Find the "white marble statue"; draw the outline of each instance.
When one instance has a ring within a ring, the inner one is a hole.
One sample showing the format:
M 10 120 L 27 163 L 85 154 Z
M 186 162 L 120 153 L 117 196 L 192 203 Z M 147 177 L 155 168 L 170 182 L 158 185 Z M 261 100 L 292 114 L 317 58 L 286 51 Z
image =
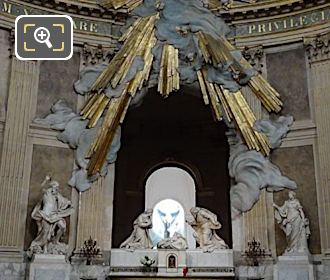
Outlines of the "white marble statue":
M 151 209 L 147 209 L 147 210 L 138 216 L 135 220 L 133 224 L 133 231 L 129 237 L 120 245 L 120 248 L 124 248 L 130 251 L 134 251 L 136 249 L 152 249 L 153 246 L 150 237 L 149 231 L 152 227 L 152 218 L 153 210 Z
M 29 256 L 35 253 L 56 254 L 67 254 L 67 245 L 59 241 L 66 231 L 66 222 L 64 218 L 69 216 L 73 213 L 74 209 L 72 206 L 70 201 L 62 196 L 59 192 L 59 182 L 52 180 L 50 176 L 46 176 L 46 177 L 42 184 L 43 197 L 34 208 L 31 215 L 34 220 L 36 220 L 38 230 L 37 237 L 32 242 L 28 251 Z
M 180 233 L 176 232 L 175 232 L 172 237 L 166 238 L 157 243 L 157 248 L 164 249 L 184 250 L 186 250 L 188 247 L 186 239 Z
M 218 220 L 216 215 L 210 211 L 204 208 L 196 207 L 190 208 L 191 217 L 187 219 L 188 224 L 191 225 L 194 230 L 194 236 L 201 249 L 205 252 L 212 252 L 218 249 L 227 249 L 228 247 L 224 240 L 217 235 L 216 230 L 222 227 Z
M 285 252 L 285 254 L 309 253 L 307 240 L 310 235 L 309 220 L 305 216 L 303 209 L 298 199 L 296 199 L 296 195 L 294 191 L 290 191 L 288 195 L 289 199 L 285 201 L 283 205 L 279 206 L 274 203 L 273 205 L 275 210 L 275 218 L 280 227 L 286 235 L 287 245 Z

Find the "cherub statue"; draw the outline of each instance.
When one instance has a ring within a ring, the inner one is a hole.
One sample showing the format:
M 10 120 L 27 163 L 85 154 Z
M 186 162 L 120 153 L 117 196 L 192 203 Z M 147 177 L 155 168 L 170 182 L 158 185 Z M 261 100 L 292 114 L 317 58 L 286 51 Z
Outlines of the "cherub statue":
M 133 231 L 129 237 L 120 245 L 120 248 L 124 248 L 130 251 L 134 251 L 136 249 L 150 249 L 153 247 L 152 242 L 150 238 L 149 231 L 152 227 L 152 221 L 151 219 L 153 211 L 152 209 L 147 209 L 146 211 L 139 215 L 136 219 L 133 224 Z
M 55 182 L 48 174 L 42 184 L 43 197 L 34 208 L 31 215 L 36 222 L 38 227 L 37 237 L 33 240 L 28 251 L 30 256 L 35 253 L 54 254 L 67 254 L 67 245 L 59 241 L 66 231 L 66 222 L 64 218 L 70 216 L 74 210 L 70 201 L 62 196 L 59 192 L 59 184 L 56 180 Z
M 280 227 L 284 232 L 286 236 L 287 243 L 287 247 L 284 254 L 309 253 L 307 240 L 310 235 L 309 220 L 305 216 L 303 209 L 298 199 L 296 199 L 296 193 L 290 190 L 288 194 L 289 199 L 285 201 L 283 205 L 279 206 L 274 203 L 273 205 L 275 209 L 275 218 Z
M 196 207 L 190 208 L 190 211 L 192 216 L 191 219 L 187 219 L 187 223 L 192 226 L 195 231 L 193 235 L 203 252 L 212 252 L 218 249 L 227 249 L 228 247 L 224 240 L 217 235 L 216 230 L 221 228 L 221 225 L 217 219 L 216 215 L 210 211 L 204 208 Z

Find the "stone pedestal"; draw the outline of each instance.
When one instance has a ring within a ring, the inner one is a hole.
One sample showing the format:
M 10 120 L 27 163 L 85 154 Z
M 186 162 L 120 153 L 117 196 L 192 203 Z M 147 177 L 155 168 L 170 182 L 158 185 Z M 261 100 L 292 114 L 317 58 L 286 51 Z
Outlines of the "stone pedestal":
M 109 266 L 97 265 L 87 265 L 81 264 L 83 265 L 72 265 L 72 269 L 71 273 L 70 280 L 105 280 L 109 274 L 110 267 Z
M 233 258 L 233 250 L 227 249 L 229 250 L 216 250 L 211 253 L 204 253 L 200 250 L 196 249 L 197 250 L 187 250 L 187 260 L 188 272 L 187 276 L 200 277 L 231 277 L 235 275 L 234 271 L 235 271 L 234 267 Z
M 289 255 L 287 256 L 280 256 L 277 263 L 274 267 L 274 280 L 312 280 L 316 279 L 312 262 L 309 255 Z
M 158 267 L 157 269 L 158 261 L 158 251 L 150 249 L 151 250 L 136 250 L 133 252 L 128 251 L 124 249 L 112 249 L 110 255 L 110 276 L 141 276 L 152 277 L 157 275 Z M 155 260 L 155 263 L 151 267 L 147 267 L 142 264 L 141 261 L 146 255 L 150 259 Z
M 61 255 L 37 254 L 33 258 L 33 259 L 30 265 L 29 274 L 29 280 L 70 280 L 70 264 L 66 263 L 65 256 Z
M 258 279 L 273 280 L 273 266 L 271 265 L 261 265 L 257 266 L 238 266 L 236 276 L 238 276 L 238 279 L 243 280 L 254 279 Z
M 187 266 L 187 264 L 186 251 L 170 250 L 159 250 L 158 253 L 158 276 L 175 277 L 181 276 L 183 275 L 183 271 Z

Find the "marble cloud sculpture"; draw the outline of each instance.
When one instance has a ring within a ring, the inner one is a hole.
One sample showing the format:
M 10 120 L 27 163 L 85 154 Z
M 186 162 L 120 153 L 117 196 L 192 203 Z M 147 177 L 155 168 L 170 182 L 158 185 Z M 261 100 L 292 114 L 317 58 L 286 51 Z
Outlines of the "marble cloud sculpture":
M 265 157 L 260 153 L 249 149 L 233 129 L 227 134 L 230 144 L 230 156 L 228 164 L 229 174 L 235 181 L 235 184 L 231 187 L 230 191 L 232 214 L 233 219 L 241 213 L 250 210 L 259 199 L 260 191 L 265 188 L 269 191 L 278 191 L 285 188 L 290 189 L 297 189 L 296 183 L 285 176 L 282 175 L 280 169 L 270 161 L 269 157 Z M 289 128 L 293 122 L 291 115 L 286 117 L 282 116 L 275 120 L 263 120 L 256 122 L 255 126 L 260 130 L 267 134 L 273 150 L 281 145 L 283 139 L 289 131 Z
M 75 187 L 80 191 L 84 191 L 90 188 L 91 183 L 96 180 L 99 175 L 104 176 L 107 174 L 109 164 L 115 162 L 120 145 L 120 138 L 121 132 L 120 127 L 118 128 L 108 154 L 107 159 L 101 172 L 96 176 L 88 178 L 86 169 L 88 161 L 85 156 L 97 132 L 97 127 L 91 129 L 87 129 L 86 126 L 87 121 L 82 119 L 70 108 L 64 100 L 58 100 L 51 108 L 51 114 L 50 114 L 44 118 L 38 118 L 34 120 L 34 123 L 46 126 L 49 126 L 53 129 L 61 132 L 56 137 L 61 141 L 66 143 L 74 150 L 75 162 L 77 166 L 77 169 L 73 170 L 72 176 L 68 183 L 70 186 Z

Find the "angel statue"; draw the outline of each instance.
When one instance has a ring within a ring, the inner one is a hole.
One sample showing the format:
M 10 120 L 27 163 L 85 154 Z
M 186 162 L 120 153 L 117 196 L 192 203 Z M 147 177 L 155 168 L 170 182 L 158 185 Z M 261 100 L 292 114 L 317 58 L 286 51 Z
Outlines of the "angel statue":
M 287 243 L 287 247 L 284 254 L 309 253 L 307 241 L 310 235 L 309 220 L 305 216 L 303 209 L 298 199 L 296 199 L 296 193 L 290 190 L 288 194 L 289 199 L 285 201 L 283 205 L 279 206 L 274 203 L 273 205 L 275 210 L 275 218 L 280 227 L 284 232 L 286 236 Z
M 152 227 L 152 219 L 153 210 L 151 209 L 147 209 L 147 210 L 138 216 L 135 220 L 133 224 L 133 231 L 129 237 L 120 245 L 120 248 L 124 248 L 130 251 L 134 251 L 136 249 L 152 249 L 153 246 L 150 238 L 149 231 Z
M 66 231 L 66 224 L 65 217 L 69 217 L 73 213 L 74 209 L 70 201 L 64 197 L 59 192 L 59 183 L 47 175 L 41 185 L 43 194 L 42 198 L 33 209 L 31 216 L 36 221 L 38 229 L 37 237 L 32 242 L 28 251 L 28 255 L 31 256 L 35 253 L 54 254 L 66 254 L 67 252 L 68 246 L 60 241 Z
M 228 247 L 222 238 L 217 235 L 216 230 L 221 228 L 221 225 L 217 219 L 216 215 L 210 211 L 204 208 L 198 207 L 194 207 L 190 209 L 192 217 L 187 219 L 187 223 L 192 226 L 195 231 L 193 235 L 203 252 L 212 252 L 218 249 L 227 249 Z

